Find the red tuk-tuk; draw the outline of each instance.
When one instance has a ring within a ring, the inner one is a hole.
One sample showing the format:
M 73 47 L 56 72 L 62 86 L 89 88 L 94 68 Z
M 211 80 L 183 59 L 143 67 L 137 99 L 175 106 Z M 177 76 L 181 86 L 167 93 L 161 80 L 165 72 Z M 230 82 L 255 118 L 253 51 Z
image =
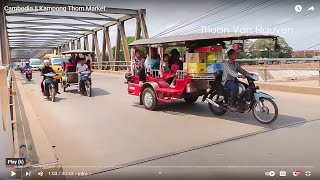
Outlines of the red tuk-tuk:
M 217 76 L 222 73 L 219 71 L 207 73 L 199 73 L 189 72 L 188 68 L 176 71 L 175 82 L 175 86 L 171 87 L 166 81 L 163 75 L 163 68 L 155 69 L 145 68 L 146 78 L 143 84 L 139 83 L 139 78 L 133 69 L 133 63 L 131 63 L 131 73 L 126 75 L 128 82 L 128 94 L 140 97 L 140 105 L 144 105 L 145 108 L 149 110 L 156 110 L 160 102 L 161 103 L 169 103 L 174 99 L 183 99 L 188 103 L 195 103 L 200 95 L 205 97 L 201 101 L 207 101 L 212 112 L 217 115 L 222 115 L 227 111 L 217 99 L 215 101 L 212 97 L 216 97 L 218 87 L 221 87 L 221 81 L 216 81 Z M 167 47 L 185 47 L 187 52 L 190 53 L 209 50 L 213 48 L 221 48 L 223 52 L 230 48 L 243 48 L 244 41 L 250 39 L 274 39 L 277 46 L 277 36 L 273 35 L 247 34 L 239 33 L 202 33 L 198 34 L 183 35 L 168 37 L 144 39 L 137 40 L 130 44 L 132 60 L 134 55 L 135 49 L 140 48 L 146 48 L 146 52 L 150 55 L 150 48 L 157 48 L 160 56 L 160 67 L 163 62 L 163 55 Z M 272 97 L 258 92 L 254 89 L 252 93 L 254 93 L 254 97 L 250 97 L 251 102 L 245 102 L 250 104 L 250 109 L 259 103 L 259 99 L 264 98 L 272 101 Z M 270 123 L 274 121 L 277 116 L 277 106 L 275 115 L 269 120 L 264 121 L 257 118 L 261 123 Z M 220 59 L 225 59 L 228 57 L 224 57 Z M 264 107 L 260 109 L 265 111 Z M 253 88 L 257 88 L 254 84 Z

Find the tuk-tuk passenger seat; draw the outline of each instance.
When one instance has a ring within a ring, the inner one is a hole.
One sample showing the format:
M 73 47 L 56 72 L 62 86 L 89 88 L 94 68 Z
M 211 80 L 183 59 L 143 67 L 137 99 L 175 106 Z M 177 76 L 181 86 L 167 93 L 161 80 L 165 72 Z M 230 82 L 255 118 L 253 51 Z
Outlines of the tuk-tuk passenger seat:
M 67 69 L 68 72 L 76 72 L 76 66 L 68 66 Z

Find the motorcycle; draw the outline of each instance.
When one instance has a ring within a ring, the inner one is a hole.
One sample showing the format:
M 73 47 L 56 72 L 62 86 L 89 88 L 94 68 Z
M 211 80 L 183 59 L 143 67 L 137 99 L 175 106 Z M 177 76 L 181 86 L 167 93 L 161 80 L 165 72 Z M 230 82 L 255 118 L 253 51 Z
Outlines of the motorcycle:
M 80 92 L 82 92 L 85 96 L 85 94 L 89 97 L 91 97 L 91 71 L 82 71 L 84 72 L 79 72 L 80 76 L 79 78 L 80 78 L 79 84 L 80 88 Z
M 55 102 L 55 97 L 57 93 L 57 83 L 55 79 L 54 80 L 55 73 L 46 73 L 48 74 L 44 74 L 45 78 L 44 83 L 43 81 L 44 85 L 44 88 L 45 94 L 47 97 L 47 99 L 50 99 L 51 96 L 51 101 L 54 102 Z
M 25 74 L 27 80 L 30 81 L 32 78 L 32 70 L 33 69 L 30 68 L 26 69 Z
M 269 124 L 273 122 L 277 119 L 278 115 L 278 108 L 276 104 L 273 100 L 274 98 L 270 95 L 262 92 L 258 92 L 259 87 L 255 85 L 254 81 L 256 81 L 259 79 L 259 75 L 252 74 L 247 77 L 248 84 L 243 83 L 238 81 L 239 89 L 236 101 L 236 107 L 240 113 L 244 113 L 246 111 L 250 112 L 252 110 L 254 118 L 259 122 L 263 124 Z M 221 116 L 225 114 L 228 110 L 230 106 L 230 90 L 222 86 L 221 83 L 222 75 L 220 74 L 216 79 L 217 82 L 215 82 L 216 88 L 211 88 L 203 98 L 202 101 L 207 101 L 210 109 L 213 114 Z

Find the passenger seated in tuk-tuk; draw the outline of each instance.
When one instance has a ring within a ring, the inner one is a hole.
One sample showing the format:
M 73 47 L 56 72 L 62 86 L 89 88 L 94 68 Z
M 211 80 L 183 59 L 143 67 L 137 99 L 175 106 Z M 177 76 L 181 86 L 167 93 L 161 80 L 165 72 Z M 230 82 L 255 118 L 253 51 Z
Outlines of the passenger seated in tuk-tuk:
M 76 72 L 76 63 L 77 65 L 76 60 L 74 57 L 72 57 L 67 61 L 70 61 L 66 64 L 65 71 L 68 72 Z
M 169 62 L 169 67 L 171 70 L 171 66 L 174 64 L 178 66 L 178 70 L 183 70 L 183 63 L 180 59 L 180 54 L 178 50 L 176 49 L 174 49 L 170 51 L 171 55 Z
M 139 73 L 139 84 L 141 87 L 146 80 L 146 70 L 151 70 L 149 69 L 158 70 L 160 69 L 160 61 L 159 54 L 157 52 L 157 48 L 151 48 L 151 56 L 147 56 L 147 57 L 143 64 L 143 68 L 140 68 Z M 159 74 L 152 74 L 153 76 L 157 76 Z
M 135 50 L 135 55 L 132 61 L 133 67 L 133 73 L 134 75 L 138 75 L 139 77 L 139 83 L 141 86 L 146 79 L 144 64 L 145 58 L 142 57 L 141 54 L 140 50 Z
M 152 55 L 148 56 L 147 57 L 144 64 L 145 68 L 154 69 L 159 70 L 160 64 L 160 60 L 159 56 L 160 57 L 157 51 L 157 48 L 151 48 L 151 54 Z
M 169 62 L 170 58 L 168 54 L 164 54 L 163 57 L 163 63 L 162 68 L 163 76 L 165 80 L 169 85 L 170 83 L 170 87 L 174 88 L 174 82 L 176 75 L 177 70 L 179 70 L 179 69 L 178 65 L 174 64 L 171 65 L 171 68 L 169 68 Z
M 151 55 L 147 57 L 144 63 L 145 69 L 146 67 L 148 71 L 150 69 L 155 70 L 159 70 L 160 68 L 160 56 L 157 51 L 157 48 L 151 48 Z M 157 76 L 157 74 L 153 74 L 153 76 Z
M 141 55 L 141 54 L 140 50 L 135 50 L 135 55 L 132 61 L 133 66 L 134 70 L 134 75 L 139 75 L 139 72 L 142 67 L 143 69 L 144 60 L 145 60 Z

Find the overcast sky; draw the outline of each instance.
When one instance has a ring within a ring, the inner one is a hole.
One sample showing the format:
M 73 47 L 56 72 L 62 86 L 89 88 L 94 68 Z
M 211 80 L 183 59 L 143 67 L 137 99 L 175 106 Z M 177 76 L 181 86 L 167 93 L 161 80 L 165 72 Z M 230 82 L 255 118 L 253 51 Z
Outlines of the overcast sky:
M 296 50 L 301 49 L 306 49 L 320 43 L 320 0 L 314 0 L 245 0 L 180 0 L 89 0 L 50 0 L 46 1 L 42 0 L 37 1 L 87 5 L 95 5 L 111 7 L 140 9 L 144 7 L 147 11 L 147 25 L 150 38 L 185 20 L 190 20 L 181 26 L 176 28 L 172 32 L 163 34 L 164 36 L 204 32 L 205 27 L 207 32 L 211 31 L 214 32 L 222 29 L 232 31 L 237 30 L 246 31 L 255 30 L 262 27 L 271 32 L 282 31 L 288 31 L 276 33 L 286 39 L 289 44 Z M 135 23 L 134 19 L 125 23 L 127 36 L 134 35 Z M 112 45 L 115 45 L 115 26 L 111 29 L 111 37 Z M 302 12 L 295 12 L 295 5 L 302 5 Z M 314 6 L 314 11 L 307 11 L 312 6 Z M 310 49 L 320 49 L 320 46 L 316 46 Z M 103 33 L 99 32 L 97 36 L 101 37 Z M 55 22 L 61 22 L 61 20 L 55 20 Z

